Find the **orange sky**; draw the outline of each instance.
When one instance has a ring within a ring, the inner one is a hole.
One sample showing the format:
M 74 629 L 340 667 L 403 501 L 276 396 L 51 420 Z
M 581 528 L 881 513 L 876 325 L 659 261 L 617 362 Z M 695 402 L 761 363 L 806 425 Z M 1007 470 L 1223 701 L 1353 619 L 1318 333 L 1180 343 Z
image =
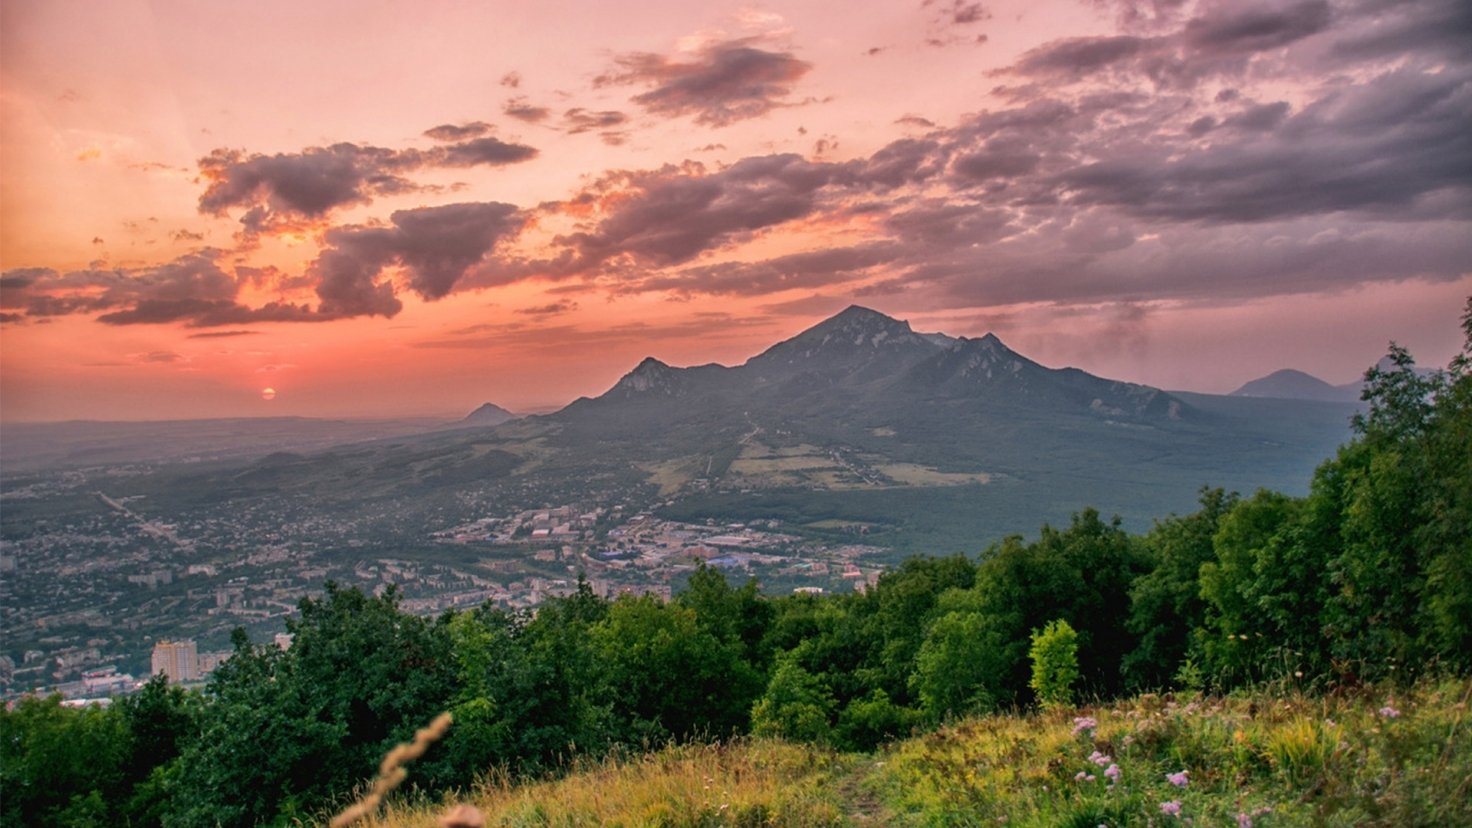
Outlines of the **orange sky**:
M 257 415 L 378 416 L 463 414 L 485 400 L 526 411 L 600 393 L 647 354 L 676 365 L 740 361 L 854 302 L 957 336 L 991 332 L 1038 361 L 1171 388 L 1222 392 L 1284 366 L 1347 383 L 1397 339 L 1427 364 L 1443 364 L 1459 346 L 1458 312 L 1472 289 L 1472 195 L 1464 127 L 1472 102 L 1472 48 L 1455 35 L 1468 13 L 1454 0 L 1418 0 L 1387 9 L 1354 2 L 998 2 L 608 3 L 84 2 L 21 0 L 0 6 L 0 411 L 5 420 L 122 419 Z

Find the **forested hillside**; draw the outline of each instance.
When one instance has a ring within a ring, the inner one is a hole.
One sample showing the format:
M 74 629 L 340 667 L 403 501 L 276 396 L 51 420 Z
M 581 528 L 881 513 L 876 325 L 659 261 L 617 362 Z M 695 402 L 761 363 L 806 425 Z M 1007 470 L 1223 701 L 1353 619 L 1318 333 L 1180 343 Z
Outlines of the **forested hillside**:
M 430 793 L 469 786 L 490 767 L 530 775 L 564 767 L 570 759 L 663 743 L 757 733 L 858 752 L 968 714 L 1032 707 L 1038 700 L 1032 650 L 1040 630 L 1061 619 L 1077 634 L 1072 654 L 1077 676 L 1041 699 L 1055 705 L 1170 688 L 1223 692 L 1264 682 L 1314 692 L 1472 671 L 1472 309 L 1463 317 L 1469 345 L 1445 372 L 1428 377 L 1415 373 L 1409 354 L 1393 347 L 1388 368 L 1371 370 L 1355 438 L 1319 468 L 1308 496 L 1204 490 L 1197 512 L 1163 519 L 1141 536 L 1089 509 L 1063 527 L 1043 527 L 1036 539 L 1008 538 L 978 557 L 913 558 L 858 594 L 766 596 L 754 582 L 734 587 L 715 569 L 700 569 L 670 603 L 647 596 L 604 601 L 585 586 L 526 615 L 485 608 L 425 619 L 402 612 L 392 590 L 376 597 L 328 585 L 322 598 L 302 601 L 289 651 L 236 637 L 235 652 L 198 695 L 155 682 L 111 709 L 67 710 L 56 700 L 28 699 L 0 717 L 0 811 L 5 825 L 278 825 L 348 801 L 388 749 L 443 710 L 454 713 L 454 727 L 412 770 L 411 786 Z

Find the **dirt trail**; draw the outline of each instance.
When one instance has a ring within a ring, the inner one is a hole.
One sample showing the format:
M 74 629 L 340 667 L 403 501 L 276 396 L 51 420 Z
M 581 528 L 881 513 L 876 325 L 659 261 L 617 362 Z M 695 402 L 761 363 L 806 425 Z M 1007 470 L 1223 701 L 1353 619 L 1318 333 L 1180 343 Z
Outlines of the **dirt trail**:
M 894 824 L 892 816 L 888 810 L 863 782 L 878 764 L 871 758 L 862 758 L 852 763 L 835 782 L 848 824 L 855 826 L 885 826 Z

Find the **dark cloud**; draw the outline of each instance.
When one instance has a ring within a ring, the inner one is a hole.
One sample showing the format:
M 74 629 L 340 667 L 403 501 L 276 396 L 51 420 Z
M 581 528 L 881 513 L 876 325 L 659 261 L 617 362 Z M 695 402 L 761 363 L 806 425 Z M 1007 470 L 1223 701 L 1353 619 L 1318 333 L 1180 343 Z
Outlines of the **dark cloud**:
M 310 148 L 299 153 L 251 156 L 235 150 L 218 149 L 198 161 L 201 172 L 209 184 L 199 199 L 200 211 L 221 216 L 230 207 L 262 207 L 272 212 L 314 217 L 325 215 L 330 209 L 370 201 L 374 196 L 399 191 L 413 184 L 397 175 L 419 166 L 423 162 L 418 152 L 405 155 L 389 149 L 343 143 L 327 147 Z
M 321 301 L 318 312 L 328 316 L 396 315 L 402 307 L 391 282 L 379 278 L 384 269 L 395 263 L 408 275 L 408 287 L 426 299 L 438 299 L 451 292 L 468 270 L 479 263 L 503 238 L 519 230 L 525 220 L 513 205 L 492 202 L 455 204 L 393 212 L 390 227 L 354 226 L 335 228 L 325 235 L 327 245 L 309 271 L 316 281 L 316 291 Z
M 1472 105 L 1472 73 L 1456 75 L 1398 71 L 1323 97 L 1289 119 L 1284 112 L 1252 110 L 1245 126 L 1256 124 L 1260 129 L 1276 117 L 1281 123 L 1266 142 L 1249 137 L 1191 153 L 1131 152 L 1118 151 L 1060 173 L 1053 179 L 1061 197 L 1076 205 L 1111 205 L 1145 217 L 1186 221 L 1260 222 L 1295 216 L 1348 211 L 1404 211 L 1421 198 L 1444 192 L 1464 214 L 1472 210 L 1472 148 L 1465 126 L 1465 114 Z
M 525 161 L 537 156 L 537 150 L 529 146 L 505 142 L 493 137 L 483 137 L 436 148 L 424 155 L 435 166 L 464 167 L 483 165 L 498 166 Z
M 570 312 L 577 309 L 578 303 L 571 300 L 562 300 L 556 302 L 515 310 L 517 314 L 540 317 L 548 317 Z
M 1289 112 L 1290 107 L 1287 102 L 1280 101 L 1268 104 L 1252 105 L 1234 115 L 1228 117 L 1221 122 L 1223 127 L 1256 132 L 1271 131 L 1283 123 Z
M 522 79 L 519 73 L 514 70 L 505 74 L 500 80 L 500 85 L 509 88 L 519 88 Z
M 1329 29 L 1333 16 L 1326 0 L 1305 0 L 1293 4 L 1232 3 L 1210 7 L 1204 14 L 1186 21 L 1173 31 L 1151 27 L 1160 33 L 1152 35 L 1124 34 L 1060 39 L 1030 50 L 1009 72 L 1056 81 L 1085 82 L 1100 80 L 1100 73 L 1117 73 L 1119 83 L 1133 75 L 1160 88 L 1190 88 L 1207 77 L 1242 74 L 1249 61 L 1260 54 L 1287 47 Z M 1156 13 L 1135 18 L 1175 22 L 1179 4 L 1157 5 Z
M 105 314 L 98 317 L 98 322 L 111 325 L 154 324 L 182 322 L 191 327 L 209 327 L 258 322 L 286 322 L 325 321 L 333 317 L 316 314 L 307 306 L 282 303 L 270 303 L 258 308 L 250 308 L 232 300 L 183 299 L 152 299 L 142 300 L 129 309 Z
M 91 269 L 62 273 L 49 269 L 28 269 L 8 272 L 0 280 L 0 305 L 12 310 L 23 310 L 30 318 L 135 308 L 139 306 L 187 302 L 220 303 L 233 301 L 237 288 L 234 278 L 223 270 L 218 263 L 220 251 L 206 250 L 184 256 L 163 265 L 129 270 Z
M 1085 77 L 1116 64 L 1134 59 L 1141 54 L 1154 48 L 1158 41 L 1134 36 L 1123 35 L 1070 38 L 1051 42 L 1026 52 L 1013 70 L 1030 75 L 1066 76 L 1077 78 Z
M 168 351 L 155 351 L 143 354 L 139 354 L 135 358 L 138 362 L 149 363 L 163 363 L 163 364 L 187 361 L 184 356 L 174 352 Z
M 1335 42 L 1332 52 L 1336 59 L 1352 62 L 1419 55 L 1428 60 L 1452 60 L 1463 64 L 1472 59 L 1472 6 L 1463 0 L 1403 0 L 1396 2 L 1381 0 L 1365 0 L 1355 4 L 1356 25 Z
M 1282 47 L 1324 30 L 1330 23 L 1331 15 L 1329 4 L 1323 0 L 1309 0 L 1290 5 L 1233 4 L 1217 9 L 1207 15 L 1188 21 L 1183 32 L 1185 44 L 1193 51 L 1206 54 L 1258 52 Z
M 475 121 L 459 125 L 445 124 L 425 130 L 424 135 L 437 141 L 454 142 L 482 136 L 494 129 L 490 124 L 479 121 Z
M 699 294 L 712 295 L 758 296 L 799 288 L 812 288 L 849 282 L 864 277 L 876 267 L 895 260 L 898 254 L 893 245 L 880 244 L 857 247 L 836 248 L 787 255 L 758 262 L 728 262 L 685 269 L 626 283 L 621 288 L 627 292 L 666 291 L 686 296 Z
M 896 124 L 919 127 L 927 129 L 932 129 L 936 128 L 937 124 L 931 120 L 915 115 L 906 115 L 894 120 Z
M 551 114 L 551 110 L 546 107 L 532 105 L 523 97 L 517 97 L 507 100 L 503 106 L 503 113 L 511 117 L 530 123 L 539 123 L 547 119 Z
M 980 182 L 998 178 L 1007 178 L 1028 173 L 1037 168 L 1042 156 L 1032 151 L 1024 144 L 998 140 L 990 143 L 956 159 L 953 169 L 960 177 Z
M 248 330 L 229 330 L 225 331 L 214 331 L 189 334 L 187 338 L 194 339 L 208 339 L 231 338 L 261 335 L 261 332 Z
M 538 153 L 533 147 L 504 142 L 492 137 L 484 137 L 422 150 L 396 150 L 345 143 L 307 149 L 299 153 L 257 154 L 247 155 L 239 151 L 219 149 L 199 161 L 200 171 L 209 184 L 199 199 L 200 212 L 223 216 L 231 207 L 244 209 L 241 222 L 248 234 L 260 233 L 295 219 L 320 219 L 334 209 L 371 202 L 375 197 L 407 193 L 420 188 L 404 175 L 426 167 L 499 166 L 528 160 Z
M 591 269 L 622 256 L 642 266 L 680 265 L 707 251 L 750 237 L 760 230 L 813 214 L 818 208 L 820 191 L 843 175 L 835 165 L 810 162 L 791 154 L 747 158 L 717 173 L 706 173 L 697 165 L 618 174 L 605 179 L 573 202 L 599 208 L 602 216 L 593 229 L 560 237 L 557 241 L 576 251 L 578 269 Z
M 517 233 L 526 219 L 511 205 L 492 202 L 454 204 L 394 212 L 389 226 L 353 226 L 334 228 L 325 234 L 326 246 L 303 277 L 278 281 L 278 288 L 316 287 L 318 307 L 276 301 L 252 308 L 237 301 L 241 285 L 275 277 L 244 266 L 233 275 L 222 268 L 220 251 L 205 250 L 157 267 L 128 270 L 92 270 L 61 273 L 47 269 L 12 270 L 0 277 L 0 305 L 36 317 L 99 312 L 98 321 L 112 325 L 182 323 L 192 327 L 213 327 L 269 322 L 309 322 L 367 315 L 394 316 L 402 307 L 393 283 L 381 275 L 392 265 L 403 275 L 407 288 L 430 301 L 447 295 L 502 239 Z M 246 335 L 249 331 L 221 332 L 219 336 Z
M 971 247 L 996 241 L 1015 231 L 1010 211 L 987 206 L 968 201 L 954 201 L 932 198 L 920 202 L 904 210 L 895 212 L 886 218 L 884 226 L 899 239 L 914 248 L 943 250 L 960 247 Z
M 563 116 L 563 127 L 569 134 L 578 134 L 590 131 L 612 130 L 625 124 L 629 120 L 627 115 L 621 112 L 609 110 L 599 111 L 592 111 L 581 108 L 574 108 L 566 111 Z
M 667 116 L 693 116 L 696 123 L 719 127 L 741 120 L 760 116 L 779 106 L 789 105 L 784 100 L 790 93 L 794 84 L 810 71 L 812 65 L 788 53 L 760 48 L 747 38 L 711 44 L 688 62 L 681 62 L 668 56 L 650 53 L 627 54 L 616 58 L 617 69 L 595 79 L 595 86 L 628 85 L 650 86 L 650 90 L 635 96 L 632 100 L 651 113 Z

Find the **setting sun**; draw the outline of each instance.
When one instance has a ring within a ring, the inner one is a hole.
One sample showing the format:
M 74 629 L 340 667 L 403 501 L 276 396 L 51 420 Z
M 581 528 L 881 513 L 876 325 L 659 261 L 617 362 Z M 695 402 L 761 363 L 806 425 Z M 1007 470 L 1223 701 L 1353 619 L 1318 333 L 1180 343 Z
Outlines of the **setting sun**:
M 263 400 L 273 400 L 277 393 L 274 388 L 268 387 L 261 390 L 261 396 Z

